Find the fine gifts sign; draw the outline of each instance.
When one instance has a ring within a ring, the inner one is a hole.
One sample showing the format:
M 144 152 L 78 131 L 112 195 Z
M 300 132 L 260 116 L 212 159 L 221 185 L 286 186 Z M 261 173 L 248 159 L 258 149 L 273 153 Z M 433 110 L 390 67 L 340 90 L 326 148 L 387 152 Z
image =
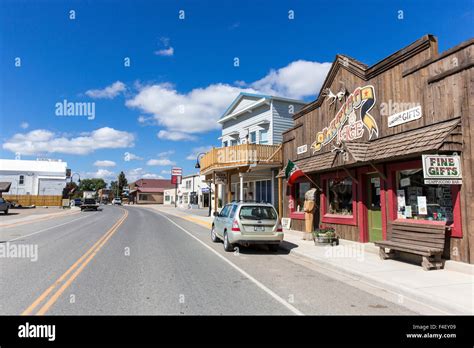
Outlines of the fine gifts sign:
M 425 184 L 462 184 L 462 177 L 460 156 L 456 155 L 422 155 L 424 180 Z

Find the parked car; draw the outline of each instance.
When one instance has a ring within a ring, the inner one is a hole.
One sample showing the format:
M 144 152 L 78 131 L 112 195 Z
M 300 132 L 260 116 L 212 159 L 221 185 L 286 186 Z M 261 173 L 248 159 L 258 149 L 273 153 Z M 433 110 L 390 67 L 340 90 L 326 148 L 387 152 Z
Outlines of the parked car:
M 219 213 L 215 213 L 211 231 L 211 238 L 214 243 L 223 240 L 225 251 L 234 251 L 234 245 L 237 244 L 246 246 L 252 244 L 267 244 L 270 250 L 274 251 L 278 250 L 279 245 L 283 239 L 284 235 L 278 214 L 275 209 L 271 204 L 263 203 L 258 203 L 235 202 L 225 205 Z
M 112 202 L 113 205 L 122 205 L 122 202 L 120 198 L 114 198 Z
M 76 199 L 72 199 L 70 202 L 70 206 L 81 206 L 82 204 L 82 199 L 80 198 L 74 198 Z
M 0 211 L 3 211 L 5 215 L 8 214 L 8 211 L 10 207 L 10 203 L 3 198 L 0 197 Z

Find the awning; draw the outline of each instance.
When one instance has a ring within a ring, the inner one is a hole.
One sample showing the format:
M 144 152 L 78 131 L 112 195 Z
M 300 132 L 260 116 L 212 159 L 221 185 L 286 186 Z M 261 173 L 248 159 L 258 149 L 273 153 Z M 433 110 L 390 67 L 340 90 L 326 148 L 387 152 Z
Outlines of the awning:
M 11 186 L 11 182 L 0 182 L 0 192 L 7 192 L 9 191 Z

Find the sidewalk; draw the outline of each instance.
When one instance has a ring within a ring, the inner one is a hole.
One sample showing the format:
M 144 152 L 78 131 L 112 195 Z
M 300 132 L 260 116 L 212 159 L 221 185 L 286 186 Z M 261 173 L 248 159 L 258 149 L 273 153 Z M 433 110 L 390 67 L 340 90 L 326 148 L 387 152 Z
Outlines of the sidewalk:
M 447 261 L 444 270 L 423 271 L 422 266 L 395 260 L 381 260 L 378 255 L 378 249 L 370 243 L 364 244 L 342 240 L 339 246 L 316 246 L 313 241 L 302 240 L 302 233 L 297 231 L 285 230 L 285 242 L 280 245 L 293 254 L 305 257 L 336 272 L 348 275 L 358 280 L 398 294 L 402 301 L 404 296 L 449 314 L 474 314 L 474 265 L 470 265 L 452 261 Z M 151 206 L 156 210 L 186 219 L 210 229 L 213 217 L 203 216 L 201 210 L 197 211 L 164 206 Z
M 38 208 L 22 209 L 10 209 L 8 215 L 2 215 L 0 219 L 0 228 L 4 228 L 26 224 L 35 222 L 39 221 L 48 220 L 52 218 L 64 216 L 79 213 L 81 209 L 77 208 L 64 209 L 61 207 L 52 207 L 46 208 L 36 207 Z

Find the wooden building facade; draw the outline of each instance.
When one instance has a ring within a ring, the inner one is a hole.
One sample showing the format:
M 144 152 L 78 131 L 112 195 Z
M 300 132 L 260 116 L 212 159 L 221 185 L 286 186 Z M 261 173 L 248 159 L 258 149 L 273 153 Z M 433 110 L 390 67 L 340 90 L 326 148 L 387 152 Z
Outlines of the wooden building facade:
M 291 218 L 291 228 L 297 230 L 304 229 L 304 193 L 315 184 L 320 187 L 317 210 L 314 226 L 333 227 L 341 238 L 361 242 L 369 242 L 387 239 L 391 233 L 391 225 L 398 221 L 426 226 L 445 224 L 448 238 L 444 257 L 463 262 L 474 263 L 474 202 L 473 197 L 474 145 L 471 139 L 474 135 L 474 40 L 469 40 L 443 53 L 438 53 L 437 39 L 431 35 L 425 36 L 370 67 L 347 56 L 337 55 L 316 100 L 308 104 L 294 116 L 295 126 L 283 134 L 283 164 L 291 160 L 312 179 L 302 177 L 292 186 L 283 183 L 284 193 L 283 216 Z

